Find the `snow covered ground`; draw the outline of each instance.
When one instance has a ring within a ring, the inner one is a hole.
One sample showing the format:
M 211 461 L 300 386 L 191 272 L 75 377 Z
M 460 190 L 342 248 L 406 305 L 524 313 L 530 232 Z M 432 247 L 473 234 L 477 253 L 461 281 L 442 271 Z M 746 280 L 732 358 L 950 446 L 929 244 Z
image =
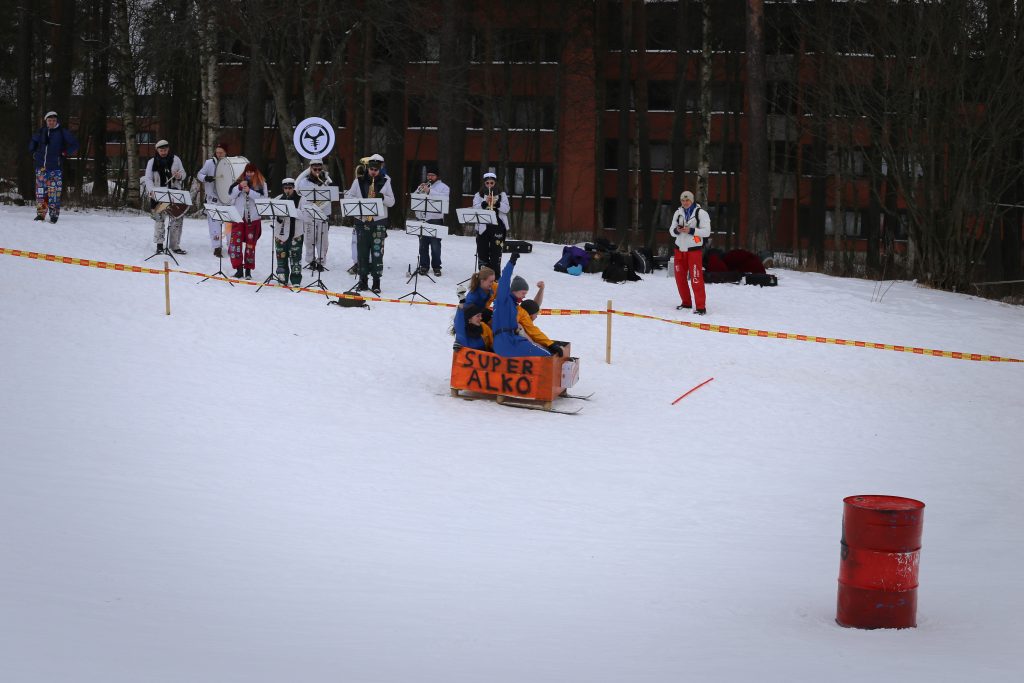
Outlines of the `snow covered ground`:
M 538 323 L 551 337 L 571 340 L 582 365 L 579 393 L 598 392 L 578 416 L 554 415 L 450 398 L 451 309 L 378 303 L 369 310 L 328 308 L 320 296 L 172 276 L 172 316 L 164 316 L 163 278 L 0 256 L 0 452 L 0 679 L 15 682 L 302 683 L 800 681 L 1021 681 L 1024 447 L 1024 364 L 970 362 L 885 351 L 720 334 L 641 319 L 615 317 L 613 364 L 605 365 L 603 316 L 541 317 Z M 870 302 L 873 283 L 779 270 L 779 288 L 710 284 L 707 322 L 1021 358 L 1024 309 L 898 282 L 879 304 Z M 860 632 L 834 624 L 842 498 L 863 492 L 903 495 L 926 502 L 917 630 Z M 32 208 L 0 207 L 0 246 L 139 265 L 153 249 L 149 217 L 65 211 L 57 225 L 31 222 Z M 538 244 L 516 272 L 547 283 L 546 307 L 624 310 L 677 318 L 675 285 L 662 271 L 632 285 L 553 273 L 560 246 Z M 428 298 L 450 302 L 473 263 L 473 240 L 454 236 L 444 241 L 444 277 L 419 284 Z M 393 232 L 386 241 L 384 297 L 406 294 L 404 274 L 416 251 L 416 238 Z M 349 229 L 335 227 L 324 281 L 334 290 L 349 287 Z M 212 271 L 204 221 L 187 220 L 182 269 Z M 262 281 L 270 261 L 267 234 L 260 243 L 255 276 Z M 673 399 L 711 376 L 715 380 L 674 406 Z

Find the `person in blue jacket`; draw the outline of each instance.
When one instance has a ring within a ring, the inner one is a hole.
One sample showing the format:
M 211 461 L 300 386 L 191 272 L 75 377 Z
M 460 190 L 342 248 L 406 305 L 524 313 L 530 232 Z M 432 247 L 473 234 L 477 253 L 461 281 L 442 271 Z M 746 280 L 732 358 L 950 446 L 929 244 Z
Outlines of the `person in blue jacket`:
M 34 220 L 43 221 L 48 209 L 51 223 L 57 223 L 60 211 L 60 200 L 62 189 L 62 161 L 65 156 L 75 154 L 79 147 L 78 141 L 70 131 L 60 126 L 56 112 L 50 111 L 44 117 L 45 125 L 31 137 L 29 149 L 33 156 L 35 168 L 35 186 L 37 214 Z
M 485 309 L 481 306 L 466 303 L 457 307 L 452 330 L 456 338 L 456 346 L 460 346 L 470 348 L 487 351 L 491 351 L 493 347 L 493 336 L 490 328 L 482 319 L 482 314 Z
M 512 293 L 513 270 L 520 254 L 512 253 L 502 272 L 495 298 L 491 325 L 494 336 L 494 352 L 503 357 L 551 356 L 550 352 L 527 338 L 517 334 L 519 301 Z

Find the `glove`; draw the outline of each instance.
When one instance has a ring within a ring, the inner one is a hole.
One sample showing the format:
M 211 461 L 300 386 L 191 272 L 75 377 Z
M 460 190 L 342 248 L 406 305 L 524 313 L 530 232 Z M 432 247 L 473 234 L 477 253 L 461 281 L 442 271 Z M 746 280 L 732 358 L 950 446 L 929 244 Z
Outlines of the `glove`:
M 694 235 L 695 233 L 695 228 L 690 228 L 688 232 L 689 232 L 690 235 Z
M 548 346 L 547 350 L 552 353 L 552 355 L 564 356 L 564 351 L 562 347 L 556 342 Z
M 520 254 L 519 252 L 513 252 L 510 256 L 510 262 L 514 264 L 519 260 Z
M 485 308 L 482 312 L 482 322 L 490 324 L 493 314 L 491 310 Z

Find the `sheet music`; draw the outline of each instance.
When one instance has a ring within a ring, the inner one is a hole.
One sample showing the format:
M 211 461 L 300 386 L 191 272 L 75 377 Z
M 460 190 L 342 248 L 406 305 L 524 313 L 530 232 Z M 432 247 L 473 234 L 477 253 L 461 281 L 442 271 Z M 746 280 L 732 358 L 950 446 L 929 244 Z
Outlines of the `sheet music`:
M 152 190 L 154 200 L 171 204 L 192 206 L 191 195 L 187 190 L 176 189 L 165 187 L 157 187 Z
M 495 212 L 484 209 L 470 208 L 458 208 L 456 211 L 458 221 L 463 224 L 476 224 L 480 223 L 489 224 L 497 224 L 497 220 Z

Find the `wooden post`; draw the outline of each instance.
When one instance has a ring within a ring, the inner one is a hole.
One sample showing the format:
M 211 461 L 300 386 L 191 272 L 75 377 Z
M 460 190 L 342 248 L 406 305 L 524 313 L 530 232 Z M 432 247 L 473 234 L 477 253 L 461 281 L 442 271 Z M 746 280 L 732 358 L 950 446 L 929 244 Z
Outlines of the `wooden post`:
M 612 334 L 612 316 L 613 304 L 612 300 L 607 300 L 607 321 L 606 344 L 606 364 L 611 364 Z
M 166 260 L 164 263 L 165 287 L 165 303 L 166 315 L 171 315 L 170 300 L 169 270 L 169 264 Z

